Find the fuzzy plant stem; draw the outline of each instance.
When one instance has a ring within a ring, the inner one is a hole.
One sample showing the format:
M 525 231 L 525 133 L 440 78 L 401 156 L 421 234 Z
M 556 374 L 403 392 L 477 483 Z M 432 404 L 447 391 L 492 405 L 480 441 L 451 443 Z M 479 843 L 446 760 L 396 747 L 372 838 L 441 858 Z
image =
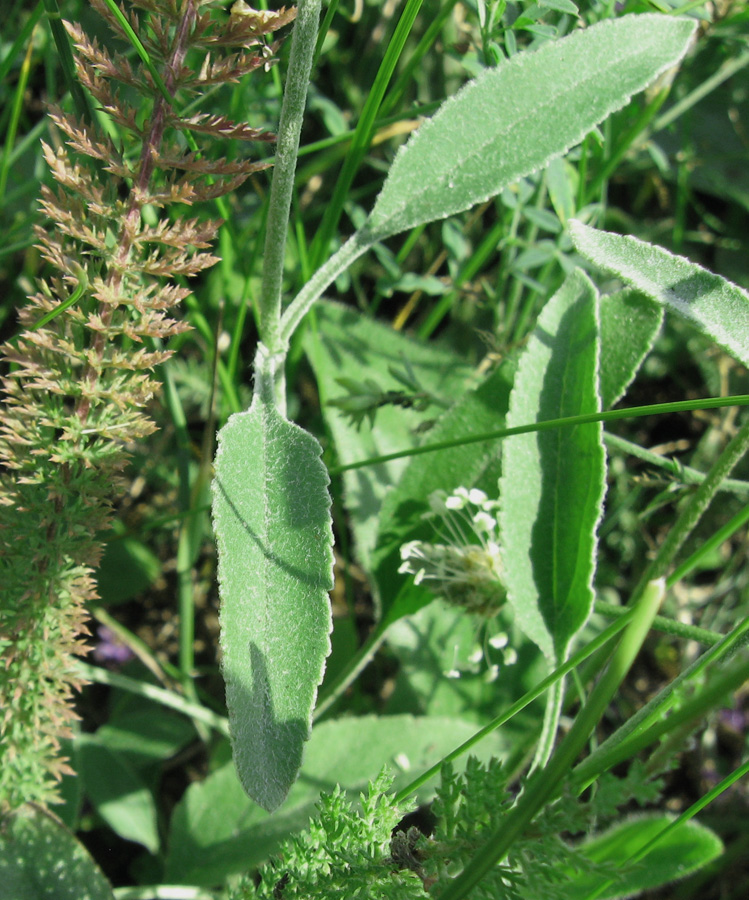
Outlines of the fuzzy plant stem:
M 748 418 L 725 448 L 707 476 L 687 502 L 656 555 L 647 568 L 633 594 L 634 603 L 650 581 L 665 576 L 674 558 L 697 524 L 724 481 L 749 449 L 749 420 Z
M 259 312 L 261 340 L 273 354 L 281 350 L 280 334 L 282 288 L 286 241 L 300 136 L 317 36 L 321 4 L 321 0 L 300 0 L 292 38 L 288 71 L 279 126 L 266 232 L 261 302 Z

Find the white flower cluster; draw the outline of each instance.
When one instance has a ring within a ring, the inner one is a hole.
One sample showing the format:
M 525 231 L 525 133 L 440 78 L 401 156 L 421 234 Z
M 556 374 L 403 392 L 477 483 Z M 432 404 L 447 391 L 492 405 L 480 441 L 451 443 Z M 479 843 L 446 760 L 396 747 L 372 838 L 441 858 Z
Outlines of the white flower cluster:
M 443 491 L 436 491 L 429 496 L 430 511 L 425 517 L 439 519 L 438 532 L 441 542 L 410 541 L 401 547 L 402 564 L 398 572 L 414 574 L 416 584 L 426 581 L 433 582 L 430 586 L 434 593 L 442 596 L 451 604 L 463 607 L 469 611 L 487 617 L 495 616 L 506 600 L 506 590 L 503 583 L 503 569 L 497 534 L 498 501 L 489 499 L 482 490 L 459 487 L 449 496 Z

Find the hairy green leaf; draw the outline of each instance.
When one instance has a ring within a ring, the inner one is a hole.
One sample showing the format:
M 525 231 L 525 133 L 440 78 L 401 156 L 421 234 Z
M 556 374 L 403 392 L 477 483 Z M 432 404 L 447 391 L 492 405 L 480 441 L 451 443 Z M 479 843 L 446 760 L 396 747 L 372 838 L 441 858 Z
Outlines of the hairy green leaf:
M 253 799 L 270 812 L 283 802 L 301 767 L 303 744 L 309 737 L 312 712 L 330 646 L 331 614 L 327 593 L 332 587 L 332 525 L 327 473 L 320 459 L 321 449 L 314 437 L 284 418 L 272 404 L 257 393 L 249 411 L 233 415 L 220 433 L 213 490 L 213 514 L 219 552 L 222 661 L 235 763 L 244 788 Z
M 519 625 L 550 659 L 564 660 L 570 641 L 588 618 L 593 602 L 592 583 L 598 524 L 604 491 L 605 460 L 600 423 L 510 437 L 504 442 L 500 497 L 502 505 L 500 526 L 508 594 Z M 597 383 L 599 350 L 597 292 L 587 277 L 577 269 L 544 308 L 520 362 L 507 418 L 507 427 L 567 416 L 597 412 L 600 408 Z
M 600 312 L 601 340 L 600 387 L 603 409 L 609 409 L 623 396 L 653 345 L 660 329 L 663 316 L 662 309 L 634 290 L 624 290 L 601 298 Z
M 444 103 L 435 116 L 424 124 L 398 153 L 363 231 L 370 243 L 421 224 L 460 212 L 497 194 L 506 185 L 538 169 L 583 139 L 586 133 L 683 56 L 696 26 L 694 21 L 650 14 L 607 20 L 557 41 L 549 41 L 536 51 L 521 53 L 485 72 Z
M 577 250 L 597 266 L 615 274 L 652 299 L 682 315 L 745 365 L 749 365 L 749 294 L 734 284 L 688 260 L 664 249 L 628 236 L 622 236 L 594 229 L 574 220 L 569 223 L 570 234 Z

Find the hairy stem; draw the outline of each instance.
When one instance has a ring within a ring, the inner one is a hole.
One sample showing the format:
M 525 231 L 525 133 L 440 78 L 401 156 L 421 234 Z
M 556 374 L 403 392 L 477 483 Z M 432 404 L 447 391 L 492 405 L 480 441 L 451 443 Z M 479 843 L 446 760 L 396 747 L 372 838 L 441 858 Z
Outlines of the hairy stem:
M 272 354 L 280 351 L 280 328 L 283 274 L 286 240 L 300 136 L 318 28 L 321 0 L 300 0 L 292 39 L 288 73 L 280 119 L 266 233 L 260 318 L 260 337 Z

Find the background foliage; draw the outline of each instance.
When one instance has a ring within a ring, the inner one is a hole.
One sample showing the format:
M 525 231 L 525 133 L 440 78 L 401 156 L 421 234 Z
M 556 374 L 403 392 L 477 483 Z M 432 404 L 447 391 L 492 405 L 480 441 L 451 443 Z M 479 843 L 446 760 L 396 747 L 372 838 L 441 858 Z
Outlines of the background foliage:
M 596 216 L 597 226 L 655 242 L 749 289 L 745 247 L 749 212 L 747 63 L 749 14 L 742 3 L 685 4 L 700 20 L 699 33 L 684 66 L 615 114 L 566 156 L 474 209 L 378 245 L 336 281 L 335 295 L 348 309 L 323 303 L 295 337 L 287 369 L 289 416 L 319 437 L 331 469 L 336 547 L 333 648 L 321 694 L 325 704 L 306 752 L 304 774 L 272 819 L 242 794 L 230 763 L 219 671 L 215 553 L 208 516 L 210 465 L 216 428 L 249 403 L 269 177 L 261 171 L 227 198 L 216 253 L 222 260 L 191 283 L 183 314 L 191 329 L 169 340 L 175 354 L 157 370 L 164 390 L 148 407 L 159 428 L 145 443 L 133 444 L 123 487 L 114 497 L 114 523 L 96 536 L 106 547 L 98 569 L 98 599 L 91 599 L 94 679 L 76 701 L 82 721 L 65 748 L 78 777 L 64 777 L 57 815 L 81 837 L 123 898 L 133 885 L 191 884 L 199 897 L 264 860 L 291 834 L 304 828 L 321 792 L 340 784 L 355 797 L 386 763 L 395 771 L 397 791 L 544 677 L 543 660 L 504 612 L 489 629 L 418 589 L 396 572 L 397 543 L 387 544 L 388 525 L 412 510 L 382 508 L 375 493 L 403 477 L 404 460 L 381 463 L 370 477 L 334 474 L 337 464 L 402 449 L 418 439 L 481 429 L 481 405 L 452 411 L 457 424 L 435 424 L 468 372 L 491 373 L 493 393 L 508 392 L 515 350 L 526 343 L 542 307 L 562 283 L 576 257 L 565 227 L 569 217 Z M 500 56 L 574 28 L 572 3 L 424 3 L 403 4 L 415 20 L 400 54 L 393 52 L 400 5 L 375 2 L 332 7 L 313 72 L 285 269 L 285 296 L 293 296 L 334 247 L 363 222 L 399 144 L 447 96 Z M 18 0 L 8 10 L 0 48 L 0 223 L 1 337 L 11 339 L 36 278 L 50 274 L 34 242 L 41 185 L 50 181 L 39 139 L 58 144 L 45 107 L 66 95 L 57 52 L 43 19 Z M 687 491 L 681 473 L 633 459 L 622 443 L 610 445 L 608 497 L 599 539 L 598 588 L 611 603 L 629 595 L 652 548 L 660 543 Z M 626 400 L 629 405 L 749 392 L 746 370 L 683 321 L 669 317 Z M 738 685 L 728 685 L 693 738 L 688 724 L 667 738 L 660 756 L 673 758 L 659 806 L 678 812 L 746 757 L 746 700 Z M 710 550 L 670 593 L 665 613 L 683 622 L 723 632 L 747 616 L 746 532 L 741 528 Z M 741 411 L 730 409 L 617 423 L 616 435 L 706 472 L 737 423 Z M 728 851 L 716 864 L 661 894 L 673 898 L 746 896 L 746 791 L 740 783 L 700 817 L 726 841 Z M 280 66 L 205 92 L 193 111 L 220 114 L 258 128 L 276 128 L 288 41 L 280 50 Z M 608 717 L 612 727 L 694 659 L 695 644 L 655 633 Z M 395 595 L 414 614 L 393 626 L 373 662 L 341 697 L 331 690 Z M 502 755 L 510 775 L 520 770 L 543 714 L 536 703 L 473 752 Z M 746 505 L 744 482 L 709 510 L 684 552 L 695 551 Z M 589 23 L 617 14 L 651 11 L 650 3 L 579 3 L 579 14 Z M 61 14 L 103 41 L 106 32 L 86 2 L 63 0 Z M 496 486 L 496 468 L 462 448 L 451 466 Z M 391 61 L 395 67 L 376 117 L 367 119 L 375 78 Z M 242 148 L 226 140 L 215 155 L 266 161 L 273 146 Z M 415 502 L 437 487 L 453 488 L 427 468 L 413 488 Z M 496 633 L 507 634 L 518 661 L 508 662 Z M 379 837 L 382 860 L 393 854 L 384 831 Z M 433 797 L 434 782 L 421 788 L 417 801 Z M 198 215 L 214 219 L 218 211 L 208 202 Z M 271 896 L 278 881 L 264 875 Z M 361 568 L 379 573 L 369 583 Z

